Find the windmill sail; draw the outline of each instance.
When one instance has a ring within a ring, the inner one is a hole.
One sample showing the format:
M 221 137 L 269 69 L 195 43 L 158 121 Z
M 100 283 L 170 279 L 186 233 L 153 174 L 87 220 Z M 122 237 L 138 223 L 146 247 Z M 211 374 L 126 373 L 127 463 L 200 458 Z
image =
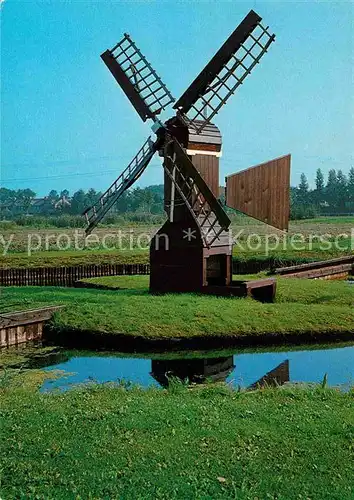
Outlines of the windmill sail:
M 275 35 L 268 32 L 268 27 L 263 27 L 260 23 L 262 18 L 257 14 L 252 9 L 207 65 L 173 106 L 187 119 L 189 126 L 194 126 L 197 133 L 201 132 L 207 124 L 211 122 L 213 118 L 259 62 L 261 58 L 275 39 Z M 203 120 L 202 124 L 197 122 Z
M 291 155 L 284 156 L 226 177 L 226 205 L 279 229 L 284 230 L 288 229 L 289 213 L 290 209 L 289 202 L 290 169 Z
M 157 115 L 171 103 L 175 100 L 161 79 L 151 65 L 138 48 L 128 34 L 125 34 L 123 38 L 113 49 L 105 51 L 101 56 L 108 68 L 131 102 L 144 122 L 149 118 L 155 120 Z
M 230 224 L 230 220 L 224 210 L 181 146 L 176 139 L 171 139 L 165 146 L 165 155 L 164 170 L 172 184 L 191 214 L 201 232 L 205 245 L 209 247 L 219 238 L 223 232 L 227 230 Z
M 86 218 L 87 226 L 85 230 L 85 234 L 90 234 L 108 211 L 119 198 L 141 175 L 149 163 L 156 151 L 157 145 L 149 137 L 137 154 L 126 168 L 99 199 L 96 203 L 86 210 L 83 214 Z

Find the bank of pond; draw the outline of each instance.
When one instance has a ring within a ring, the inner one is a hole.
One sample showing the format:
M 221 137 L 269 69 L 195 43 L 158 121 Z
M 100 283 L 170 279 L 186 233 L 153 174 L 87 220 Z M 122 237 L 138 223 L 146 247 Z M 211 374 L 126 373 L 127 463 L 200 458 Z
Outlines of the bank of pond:
M 1 290 L 0 303 L 2 312 L 52 306 L 63 306 L 53 317 L 45 330 L 45 337 L 57 345 L 64 345 L 73 347 L 112 348 L 121 351 L 131 350 L 172 349 L 191 348 L 196 349 L 281 344 L 299 344 L 309 342 L 349 341 L 354 339 L 354 286 L 352 281 L 333 281 L 278 278 L 275 303 L 266 304 L 247 298 L 226 298 L 193 294 L 183 294 L 154 296 L 148 293 L 148 276 L 118 276 L 94 280 L 96 284 L 106 285 L 116 289 L 105 290 L 85 288 L 35 287 L 6 287 Z

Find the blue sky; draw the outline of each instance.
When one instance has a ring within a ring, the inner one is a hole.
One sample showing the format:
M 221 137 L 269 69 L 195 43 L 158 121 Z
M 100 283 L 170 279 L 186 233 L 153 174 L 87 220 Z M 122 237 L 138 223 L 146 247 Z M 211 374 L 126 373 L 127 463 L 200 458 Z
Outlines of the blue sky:
M 1 11 L 2 21 L 1 72 L 2 78 L 1 185 L 13 189 L 31 187 L 41 196 L 51 189 L 104 189 L 114 180 L 135 154 L 150 133 L 149 122 L 143 123 L 99 57 L 104 50 L 113 46 L 125 32 L 129 33 L 166 83 L 174 96 L 178 98 L 250 9 L 254 9 L 277 35 L 276 41 L 252 73 L 215 119 L 223 134 L 223 153 L 220 180 L 226 175 L 284 154 L 292 153 L 292 184 L 298 183 L 301 172 L 305 172 L 311 181 L 317 168 L 321 167 L 326 174 L 330 168 L 348 170 L 353 163 L 354 114 L 353 87 L 353 4 L 349 2 L 283 2 L 158 1 L 126 2 L 106 0 L 26 1 L 4 0 Z M 162 167 L 157 156 L 138 183 L 143 186 L 162 182 Z

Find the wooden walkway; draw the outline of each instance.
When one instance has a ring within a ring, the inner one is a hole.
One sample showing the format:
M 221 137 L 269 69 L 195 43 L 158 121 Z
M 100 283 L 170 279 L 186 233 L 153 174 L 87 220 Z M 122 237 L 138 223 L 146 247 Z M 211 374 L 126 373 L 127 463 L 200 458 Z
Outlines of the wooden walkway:
M 36 309 L 32 309 L 24 311 L 16 311 L 8 313 L 0 313 L 0 347 L 7 347 L 20 344 L 29 341 L 42 340 L 44 323 L 52 317 L 53 314 L 64 306 L 49 306 Z
M 313 279 L 317 278 L 326 279 L 344 279 L 354 273 L 354 255 L 348 256 L 339 258 L 305 264 L 297 265 L 289 267 L 278 268 L 275 270 L 275 274 L 288 278 L 300 278 Z

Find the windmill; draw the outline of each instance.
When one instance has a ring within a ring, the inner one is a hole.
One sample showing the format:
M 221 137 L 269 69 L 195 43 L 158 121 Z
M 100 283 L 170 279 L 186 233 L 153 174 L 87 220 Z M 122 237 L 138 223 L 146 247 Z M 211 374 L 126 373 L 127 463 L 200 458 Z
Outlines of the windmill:
M 150 136 L 129 164 L 96 203 L 84 212 L 87 224 L 86 234 L 90 233 L 119 198 L 142 174 L 156 152 L 163 159 L 164 181 L 164 206 L 168 219 L 152 239 L 150 247 L 150 292 L 184 292 L 203 291 L 207 293 L 219 293 L 222 286 L 228 295 L 232 286 L 231 264 L 232 260 L 232 244 L 229 231 L 230 220 L 219 201 L 219 159 L 221 155 L 222 138 L 219 130 L 212 121 L 216 115 L 255 67 L 274 41 L 276 35 L 269 33 L 269 27 L 262 26 L 260 16 L 251 10 L 210 61 L 173 106 L 176 114 L 164 123 L 159 118 L 159 114 L 175 101 L 162 80 L 128 34 L 111 49 L 104 52 L 101 57 L 143 121 L 152 120 L 152 130 L 157 137 L 153 140 Z M 226 199 L 229 206 L 283 230 L 287 228 L 289 211 L 289 187 L 290 155 L 227 177 L 226 182 Z

